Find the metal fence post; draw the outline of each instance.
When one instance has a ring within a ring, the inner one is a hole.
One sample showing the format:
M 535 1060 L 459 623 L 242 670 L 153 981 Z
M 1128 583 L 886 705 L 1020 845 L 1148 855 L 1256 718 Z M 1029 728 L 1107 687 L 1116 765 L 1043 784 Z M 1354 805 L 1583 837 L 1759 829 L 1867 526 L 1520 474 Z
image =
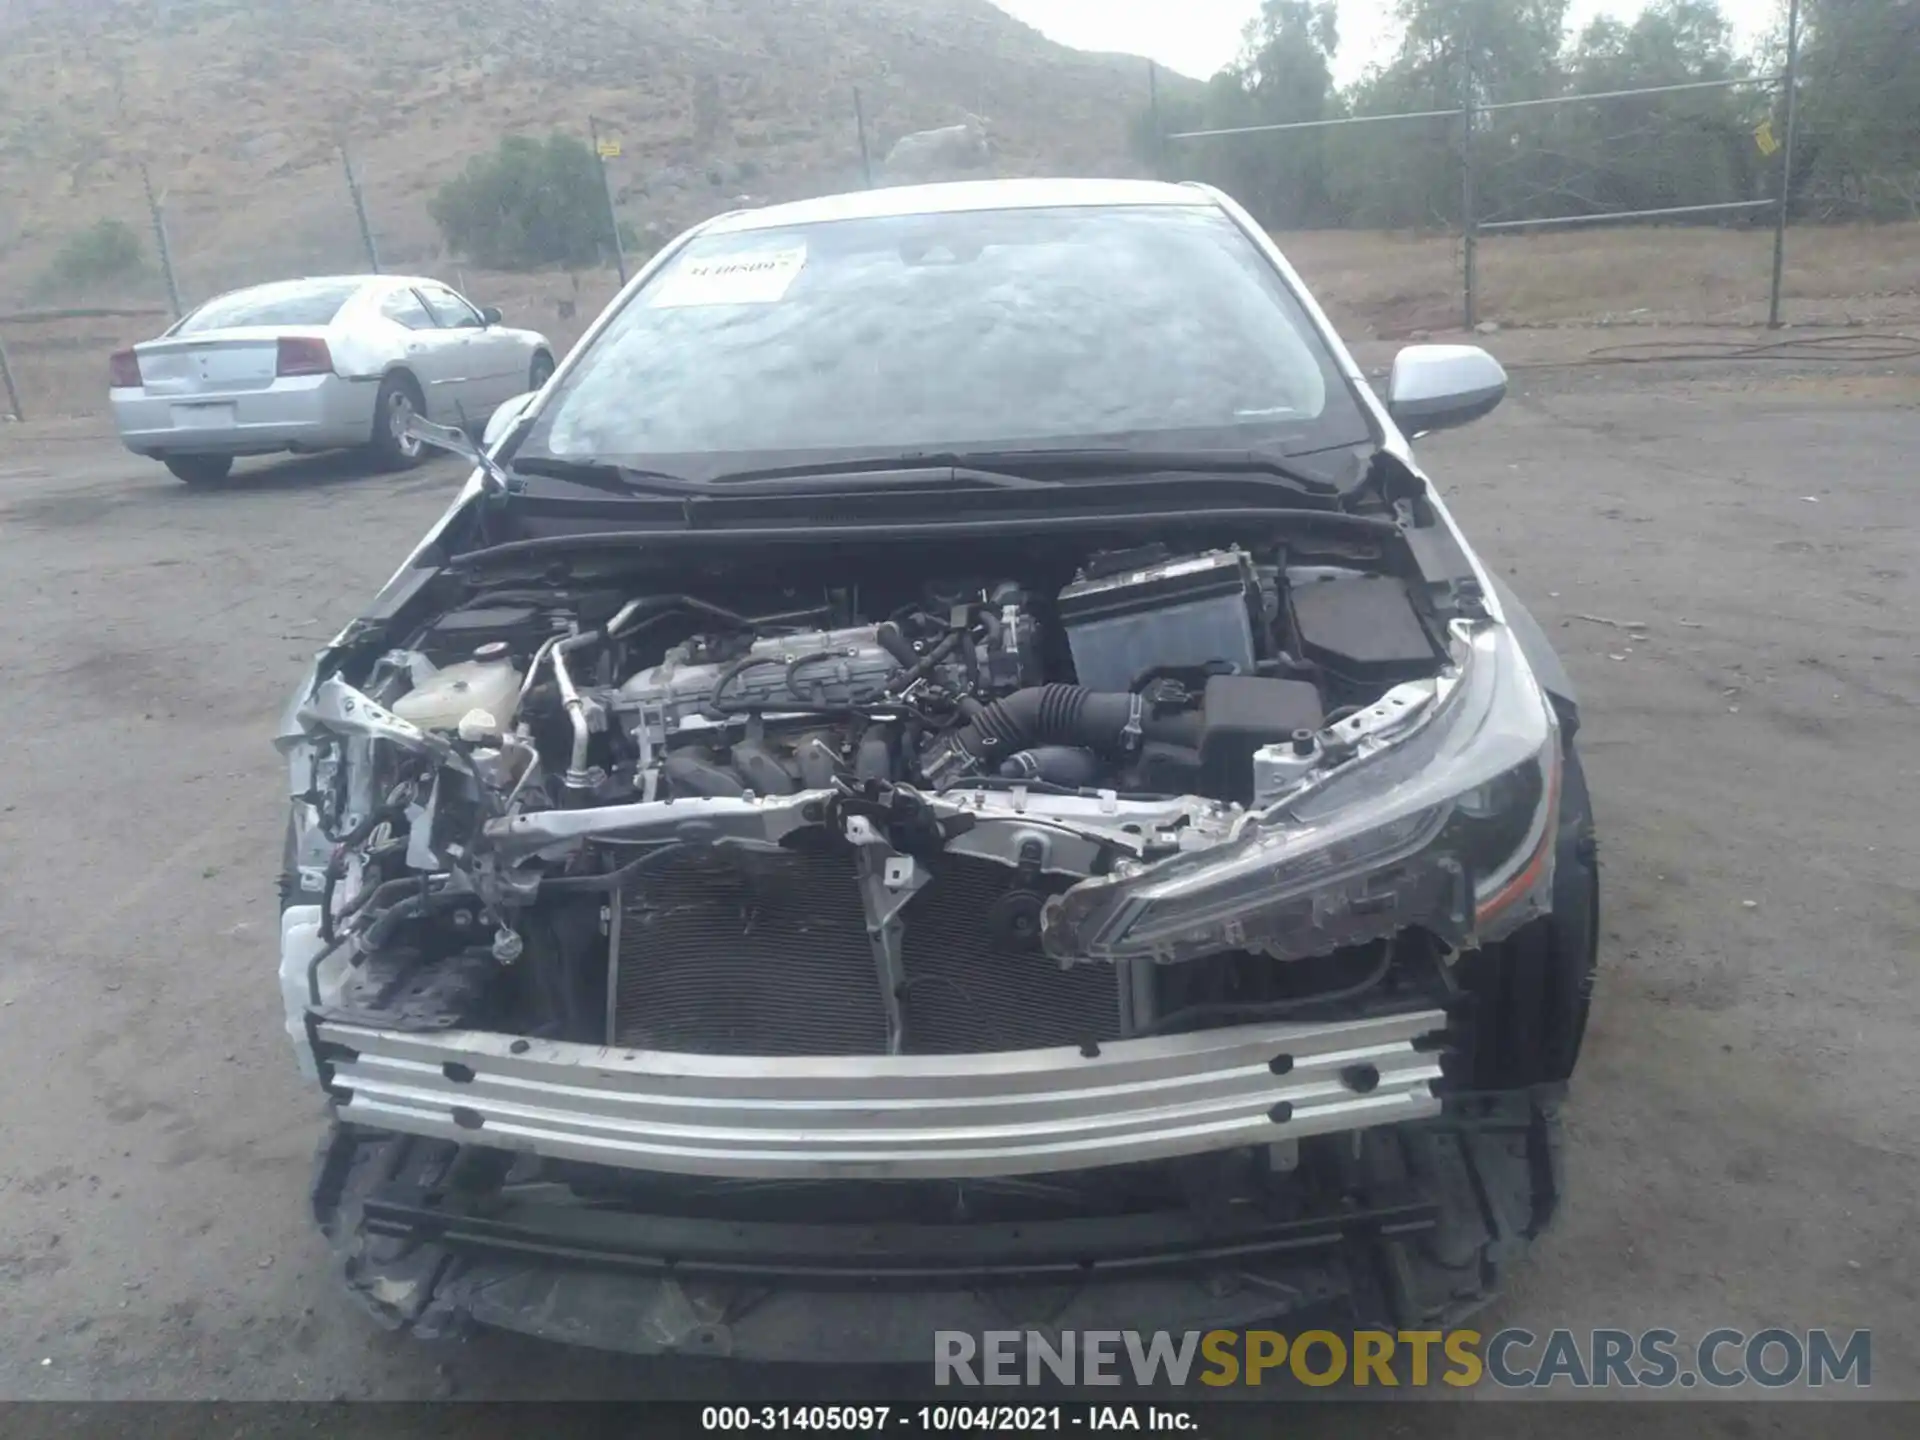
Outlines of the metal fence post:
M 4 386 L 10 406 L 10 414 L 15 420 L 24 421 L 26 417 L 20 400 L 13 373 L 10 366 L 3 341 L 0 341 L 0 381 Z
M 606 165 L 607 156 L 603 152 L 596 119 L 589 115 L 590 137 L 602 184 L 613 243 L 619 281 L 623 290 L 628 280 L 628 272 L 613 189 Z
M 157 253 L 167 288 L 171 315 L 176 321 L 181 317 L 182 309 L 177 282 L 173 266 L 163 206 L 163 197 L 155 197 L 148 168 L 142 163 L 141 176 L 155 237 Z
M 1477 241 L 1478 229 L 1474 124 L 1475 108 L 1474 84 L 1470 49 L 1463 45 L 1462 143 L 1463 328 L 1471 333 L 1477 322 Z
M 874 188 L 874 180 L 867 132 L 862 93 L 858 86 L 854 86 L 852 93 L 864 181 L 866 188 Z
M 364 247 L 372 273 L 381 273 L 381 264 L 361 189 L 347 148 L 343 144 L 338 147 Z
M 1782 327 L 1782 293 L 1785 243 L 1791 199 L 1792 163 L 1795 137 L 1799 0 L 1789 0 L 1787 51 L 1783 80 L 1784 96 L 1784 131 L 1779 172 L 1779 189 L 1772 259 L 1768 326 L 1774 329 Z
M 1153 140 L 1152 159 L 1155 179 L 1165 179 L 1167 146 L 1160 106 L 1157 67 L 1157 62 L 1149 58 L 1148 65 L 1150 123 Z

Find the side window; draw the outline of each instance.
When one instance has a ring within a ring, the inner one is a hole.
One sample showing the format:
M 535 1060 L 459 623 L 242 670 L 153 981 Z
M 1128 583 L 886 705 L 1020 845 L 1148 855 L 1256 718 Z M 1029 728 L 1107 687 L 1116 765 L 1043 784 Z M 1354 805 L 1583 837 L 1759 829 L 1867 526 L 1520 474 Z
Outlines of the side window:
M 381 302 L 380 313 L 386 318 L 396 322 L 411 330 L 426 330 L 435 328 L 436 322 L 418 296 L 411 289 L 391 291 Z
M 473 307 L 449 290 L 436 286 L 422 286 L 421 293 L 435 320 L 444 328 L 481 328 L 483 323 L 480 315 Z

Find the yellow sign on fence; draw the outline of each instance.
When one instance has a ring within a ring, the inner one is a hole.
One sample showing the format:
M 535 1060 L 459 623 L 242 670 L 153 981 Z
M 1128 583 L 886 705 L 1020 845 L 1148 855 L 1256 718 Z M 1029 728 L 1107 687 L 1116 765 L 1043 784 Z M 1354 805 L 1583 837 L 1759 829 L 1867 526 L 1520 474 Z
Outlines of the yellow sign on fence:
M 1758 148 L 1763 155 L 1770 156 L 1780 148 L 1780 144 L 1774 134 L 1771 119 L 1761 121 L 1753 133 Z
M 604 159 L 615 159 L 621 156 L 622 151 L 620 142 L 616 140 L 599 140 L 597 147 L 599 156 Z

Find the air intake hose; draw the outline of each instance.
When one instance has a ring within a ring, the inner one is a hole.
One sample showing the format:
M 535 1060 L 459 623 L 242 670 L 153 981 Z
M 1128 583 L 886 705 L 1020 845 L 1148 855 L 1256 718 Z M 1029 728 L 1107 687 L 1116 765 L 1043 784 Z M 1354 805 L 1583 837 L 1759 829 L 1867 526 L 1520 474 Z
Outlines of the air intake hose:
M 1002 760 L 1035 747 L 1064 746 L 1089 750 L 1105 758 L 1118 760 L 1136 752 L 1142 743 L 1144 702 L 1139 694 L 1096 691 L 1063 683 L 1023 689 L 979 708 L 963 726 L 941 738 L 924 759 L 921 767 L 929 779 L 942 784 L 966 774 L 997 771 Z
M 1002 778 L 1039 781 L 1047 784 L 1076 788 L 1094 785 L 1101 773 L 1101 762 L 1093 752 L 1084 748 L 1063 746 L 1042 746 L 1017 752 L 1001 762 L 999 773 Z
M 1118 692 L 1101 692 L 1061 683 L 1020 690 L 986 705 L 954 738 L 979 760 L 996 759 L 1034 746 L 1062 745 L 1086 748 L 1111 758 L 1131 748 L 1124 737 L 1130 733 L 1136 745 L 1140 731 L 1141 702 L 1137 696 Z

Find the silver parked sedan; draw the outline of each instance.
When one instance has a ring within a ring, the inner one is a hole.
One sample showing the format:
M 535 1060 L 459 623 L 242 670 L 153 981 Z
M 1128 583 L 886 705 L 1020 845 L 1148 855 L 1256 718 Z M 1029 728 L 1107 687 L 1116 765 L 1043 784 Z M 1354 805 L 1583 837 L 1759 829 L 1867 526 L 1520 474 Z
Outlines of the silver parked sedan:
M 420 458 L 420 442 L 406 434 L 407 421 L 416 412 L 448 424 L 480 426 L 503 401 L 543 386 L 555 367 L 552 346 L 540 333 L 503 326 L 499 310 L 478 308 L 448 287 L 429 279 L 400 276 L 339 276 L 278 282 L 226 293 L 194 309 L 158 338 L 112 355 L 109 396 L 120 437 L 131 451 L 161 460 L 175 476 L 191 485 L 223 479 L 236 456 L 365 447 L 383 467 L 404 467 Z

